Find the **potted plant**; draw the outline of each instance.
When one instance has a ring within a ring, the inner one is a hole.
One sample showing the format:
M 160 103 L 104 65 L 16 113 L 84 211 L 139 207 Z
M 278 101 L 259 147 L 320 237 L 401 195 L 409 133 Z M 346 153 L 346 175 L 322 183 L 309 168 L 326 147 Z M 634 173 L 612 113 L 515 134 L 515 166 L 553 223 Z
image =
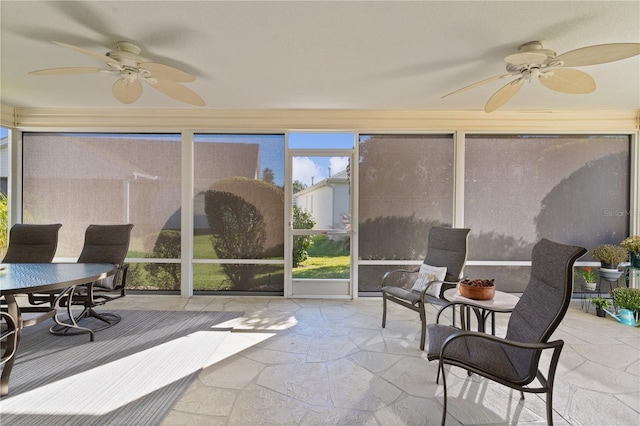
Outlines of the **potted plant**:
M 605 309 L 611 307 L 611 301 L 608 299 L 603 298 L 599 297 L 594 297 L 596 298 L 590 298 L 589 301 L 595 306 L 596 310 L 596 315 L 599 317 L 605 317 L 606 315 Z
M 619 263 L 624 262 L 628 259 L 628 252 L 626 248 L 620 245 L 604 244 L 591 249 L 592 258 L 601 262 L 601 267 L 600 272 L 603 278 L 612 281 L 617 280 L 623 271 L 618 271 L 618 267 Z
M 612 315 L 619 321 L 628 325 L 636 325 L 640 311 L 640 288 L 617 287 L 611 291 L 613 302 L 617 309 L 617 315 Z
M 640 235 L 634 235 L 636 236 L 631 236 L 625 239 L 621 242 L 621 246 L 628 250 L 630 256 L 631 266 L 635 267 L 640 268 Z
M 585 289 L 591 291 L 596 290 L 596 282 L 598 275 L 598 273 L 590 267 L 586 266 L 580 273 L 585 282 Z

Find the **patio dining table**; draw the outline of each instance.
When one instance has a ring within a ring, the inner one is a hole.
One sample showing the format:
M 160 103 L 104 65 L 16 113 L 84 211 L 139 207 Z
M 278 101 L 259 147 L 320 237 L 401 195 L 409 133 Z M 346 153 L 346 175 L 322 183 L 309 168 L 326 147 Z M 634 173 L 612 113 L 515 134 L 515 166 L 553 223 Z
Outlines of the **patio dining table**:
M 57 308 L 61 299 L 65 297 L 72 297 L 75 287 L 84 284 L 105 278 L 115 273 L 116 269 L 115 265 L 109 264 L 83 263 L 6 263 L 0 265 L 0 294 L 7 305 L 7 312 L 15 319 L 17 326 L 15 343 L 9 338 L 6 343 L 6 351 L 15 350 L 15 355 L 4 364 L 0 381 L 0 395 L 4 396 L 8 394 L 9 379 L 19 344 L 22 328 L 27 324 L 23 317 L 23 311 L 27 312 L 33 308 L 27 307 L 21 309 L 16 301 L 16 295 L 43 292 L 54 292 L 58 294 L 53 305 L 44 308 L 40 307 L 36 308 L 39 315 L 54 319 L 59 324 L 70 327 L 86 330 L 93 340 L 92 331 L 79 326 L 73 321 L 73 316 L 69 318 L 70 323 L 61 322 L 57 314 Z

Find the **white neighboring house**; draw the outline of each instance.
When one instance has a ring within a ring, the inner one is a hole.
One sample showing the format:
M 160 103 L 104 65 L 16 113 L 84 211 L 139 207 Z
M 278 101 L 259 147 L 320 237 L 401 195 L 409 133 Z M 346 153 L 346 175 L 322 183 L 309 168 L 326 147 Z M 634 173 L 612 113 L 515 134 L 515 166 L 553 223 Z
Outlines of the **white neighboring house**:
M 349 192 L 350 186 L 348 176 L 346 171 L 342 171 L 303 190 L 293 194 L 293 203 L 307 213 L 311 214 L 316 223 L 313 229 L 350 229 L 350 197 Z

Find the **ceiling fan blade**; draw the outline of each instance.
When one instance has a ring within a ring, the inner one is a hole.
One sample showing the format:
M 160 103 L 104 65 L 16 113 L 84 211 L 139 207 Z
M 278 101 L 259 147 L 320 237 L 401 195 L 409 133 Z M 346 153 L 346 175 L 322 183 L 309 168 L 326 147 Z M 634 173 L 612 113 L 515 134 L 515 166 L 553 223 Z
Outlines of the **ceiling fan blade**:
M 65 43 L 61 42 L 53 41 L 57 45 L 68 48 L 87 55 L 91 56 L 108 64 L 113 64 L 119 67 L 124 66 L 116 60 L 108 56 L 104 55 L 97 54 L 88 50 L 81 48 Z
M 95 73 L 100 72 L 104 70 L 98 68 L 82 67 L 68 67 L 66 68 L 57 68 L 38 70 L 29 72 L 28 74 L 33 75 L 55 75 L 72 74 Z
M 151 73 L 150 77 L 165 80 L 180 82 L 192 82 L 196 80 L 194 76 L 184 71 L 164 64 L 152 62 L 144 62 L 139 65 L 139 68 L 147 70 Z
M 628 58 L 640 54 L 640 43 L 612 43 L 585 47 L 570 51 L 555 57 L 552 61 L 563 61 L 563 66 L 568 67 L 594 65 L 611 62 Z
M 539 79 L 540 83 L 549 89 L 559 92 L 571 94 L 585 94 L 593 92 L 596 88 L 595 80 L 588 74 L 579 70 L 563 68 L 559 68 L 540 76 Z
M 519 91 L 522 86 L 524 82 L 524 78 L 519 78 L 504 86 L 495 93 L 488 101 L 485 106 L 485 112 L 488 113 L 494 111 L 503 105 L 507 102 Z
M 135 102 L 142 95 L 143 89 L 141 82 L 138 79 L 130 81 L 124 78 L 120 78 L 113 84 L 112 88 L 112 92 L 115 98 L 121 102 L 125 104 L 129 104 Z
M 541 53 L 533 52 L 523 52 L 521 53 L 516 53 L 508 56 L 504 58 L 505 62 L 516 65 L 525 64 L 540 64 L 544 63 L 547 59 L 547 55 Z
M 447 97 L 453 95 L 466 91 L 485 84 L 501 79 L 507 77 L 512 76 L 512 74 L 503 74 L 505 75 L 500 75 L 491 77 L 486 79 L 469 85 L 455 91 L 442 96 L 442 99 Z
M 198 106 L 204 106 L 205 102 L 200 96 L 190 89 L 177 82 L 157 79 L 156 83 L 149 82 L 155 89 L 166 95 L 179 101 Z

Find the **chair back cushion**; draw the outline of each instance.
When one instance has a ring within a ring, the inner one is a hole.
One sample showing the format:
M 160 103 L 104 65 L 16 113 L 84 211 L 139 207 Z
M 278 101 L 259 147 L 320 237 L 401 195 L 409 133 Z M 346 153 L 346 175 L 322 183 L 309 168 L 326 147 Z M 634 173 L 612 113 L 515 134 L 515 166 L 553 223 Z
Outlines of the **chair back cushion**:
M 132 223 L 122 225 L 89 225 L 85 233 L 85 239 L 83 249 L 78 259 L 78 263 L 109 263 L 121 266 L 125 259 L 129 248 L 131 230 L 133 227 Z
M 560 323 L 568 308 L 572 293 L 573 267 L 575 261 L 587 252 L 584 248 L 576 246 L 560 244 L 543 238 L 534 247 L 532 253 L 532 262 L 530 278 L 528 285 L 514 309 L 509 320 L 506 336 L 507 339 L 525 343 L 536 343 L 547 342 L 550 337 Z M 539 355 L 509 347 L 504 349 L 509 353 L 509 358 L 521 375 L 525 373 L 532 365 L 531 357 Z
M 445 277 L 445 281 L 455 282 L 459 281 L 467 258 L 467 249 L 468 235 L 471 229 L 462 228 L 432 227 L 429 233 L 426 256 L 424 264 L 442 267 L 446 267 L 447 271 Z M 442 293 L 446 290 L 455 286 L 444 283 L 441 288 L 440 298 L 443 298 Z
M 132 224 L 117 225 L 89 225 L 85 233 L 85 239 L 83 249 L 78 259 L 77 263 L 110 263 L 120 267 L 122 266 L 126 257 L 129 247 Z M 111 289 L 115 288 L 114 275 L 94 283 L 94 286 Z
M 4 263 L 50 263 L 54 258 L 58 242 L 58 234 L 61 224 L 16 224 L 11 227 L 9 238 L 9 243 L 6 254 L 3 260 Z

